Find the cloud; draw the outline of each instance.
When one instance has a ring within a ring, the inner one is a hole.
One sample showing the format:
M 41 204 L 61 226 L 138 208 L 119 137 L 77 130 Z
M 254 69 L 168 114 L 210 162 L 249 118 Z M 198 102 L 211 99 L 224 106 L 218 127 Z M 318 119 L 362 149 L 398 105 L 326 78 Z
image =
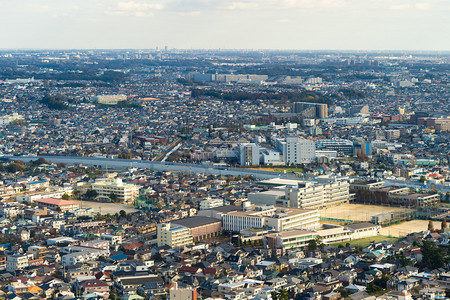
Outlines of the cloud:
M 132 1 L 122 2 L 117 3 L 116 8 L 111 9 L 104 12 L 108 15 L 115 15 L 134 16 L 139 17 L 152 16 L 155 10 L 160 10 L 164 9 L 164 5 L 157 3 L 138 2 Z
M 191 11 L 187 12 L 180 12 L 177 14 L 184 16 L 197 16 L 201 14 L 201 12 L 199 11 Z
M 230 10 L 241 10 L 256 9 L 260 7 L 260 6 L 258 3 L 254 2 L 232 2 L 231 5 L 227 6 L 226 8 Z

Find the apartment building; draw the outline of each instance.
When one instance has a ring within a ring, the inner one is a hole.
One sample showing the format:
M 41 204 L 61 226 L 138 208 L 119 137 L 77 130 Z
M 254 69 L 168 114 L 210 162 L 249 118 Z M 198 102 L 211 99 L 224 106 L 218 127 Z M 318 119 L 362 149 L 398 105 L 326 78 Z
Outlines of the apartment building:
M 102 240 L 109 241 L 109 243 L 111 246 L 120 245 L 122 242 L 122 236 L 109 234 L 104 234 L 100 236 L 101 241 Z
M 193 244 L 193 239 L 189 228 L 184 226 L 175 224 L 167 223 L 157 224 L 157 243 L 159 247 L 166 245 L 172 248 L 182 247 Z
M 212 199 L 207 199 L 200 201 L 199 209 L 201 210 L 205 210 L 217 207 L 220 207 L 224 205 L 223 199 L 215 198 L 210 198 Z
M 316 118 L 323 119 L 328 118 L 328 105 L 326 104 L 319 103 L 299 102 L 295 102 L 293 105 L 292 109 L 293 113 L 299 114 L 307 118 Z
M 110 252 L 109 249 L 91 248 L 87 247 L 75 246 L 70 246 L 62 249 L 64 253 L 68 253 L 62 256 L 62 266 L 69 266 L 74 265 L 80 262 L 82 263 L 84 262 L 96 260 L 102 256 L 110 256 Z
M 300 138 L 298 137 L 287 137 L 283 140 L 276 140 L 277 149 L 282 152 L 283 156 L 283 160 L 285 164 L 298 164 L 311 163 L 315 158 L 315 145 L 314 141 Z
M 253 143 L 242 143 L 244 144 L 239 144 L 239 161 L 240 165 L 247 166 L 252 166 L 259 165 L 260 163 L 259 147 L 257 144 Z
M 9 272 L 14 272 L 19 270 L 23 270 L 24 268 L 29 266 L 29 261 L 28 256 L 19 254 L 14 254 L 12 255 L 8 255 L 6 261 L 6 271 Z
M 179 288 L 177 284 L 178 283 L 175 283 L 173 288 L 170 289 L 169 296 L 169 300 L 197 300 L 197 290 L 194 288 Z

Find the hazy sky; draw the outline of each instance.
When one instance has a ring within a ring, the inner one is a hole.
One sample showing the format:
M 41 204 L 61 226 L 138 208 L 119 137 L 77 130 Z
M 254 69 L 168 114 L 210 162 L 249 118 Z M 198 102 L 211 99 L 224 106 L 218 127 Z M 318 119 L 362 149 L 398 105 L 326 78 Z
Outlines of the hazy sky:
M 450 0 L 236 0 L 38 0 L 0 0 L 0 48 L 151 48 L 167 46 L 173 48 L 306 49 L 417 50 L 450 50 Z

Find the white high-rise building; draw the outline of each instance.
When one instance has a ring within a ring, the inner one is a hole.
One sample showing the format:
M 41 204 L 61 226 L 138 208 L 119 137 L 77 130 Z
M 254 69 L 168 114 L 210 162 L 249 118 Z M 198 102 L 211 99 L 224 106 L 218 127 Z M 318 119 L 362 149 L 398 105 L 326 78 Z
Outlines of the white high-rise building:
M 259 165 L 260 163 L 259 151 L 259 147 L 257 144 L 253 143 L 242 143 L 244 144 L 239 144 L 240 162 L 239 160 L 240 165 L 248 166 Z
M 278 145 L 283 154 L 283 159 L 286 164 L 296 164 L 311 163 L 315 158 L 315 145 L 314 141 L 300 138 L 298 137 L 288 137 L 283 141 L 278 141 Z

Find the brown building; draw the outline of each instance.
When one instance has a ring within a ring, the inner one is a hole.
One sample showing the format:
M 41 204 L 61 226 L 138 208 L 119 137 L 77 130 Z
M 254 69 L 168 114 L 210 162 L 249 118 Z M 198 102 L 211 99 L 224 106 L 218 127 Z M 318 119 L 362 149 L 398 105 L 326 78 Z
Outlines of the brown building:
M 171 223 L 187 227 L 189 229 L 194 241 L 200 241 L 200 240 L 220 235 L 222 232 L 222 223 L 220 220 L 213 218 L 201 216 L 195 216 L 193 217 L 185 218 L 172 221 Z
M 351 184 L 350 185 L 350 192 L 355 194 L 357 203 L 376 205 L 395 206 L 412 208 L 425 207 L 435 207 L 440 200 L 439 194 L 428 194 L 410 193 L 409 189 L 404 187 L 384 187 L 382 182 L 356 182 Z

